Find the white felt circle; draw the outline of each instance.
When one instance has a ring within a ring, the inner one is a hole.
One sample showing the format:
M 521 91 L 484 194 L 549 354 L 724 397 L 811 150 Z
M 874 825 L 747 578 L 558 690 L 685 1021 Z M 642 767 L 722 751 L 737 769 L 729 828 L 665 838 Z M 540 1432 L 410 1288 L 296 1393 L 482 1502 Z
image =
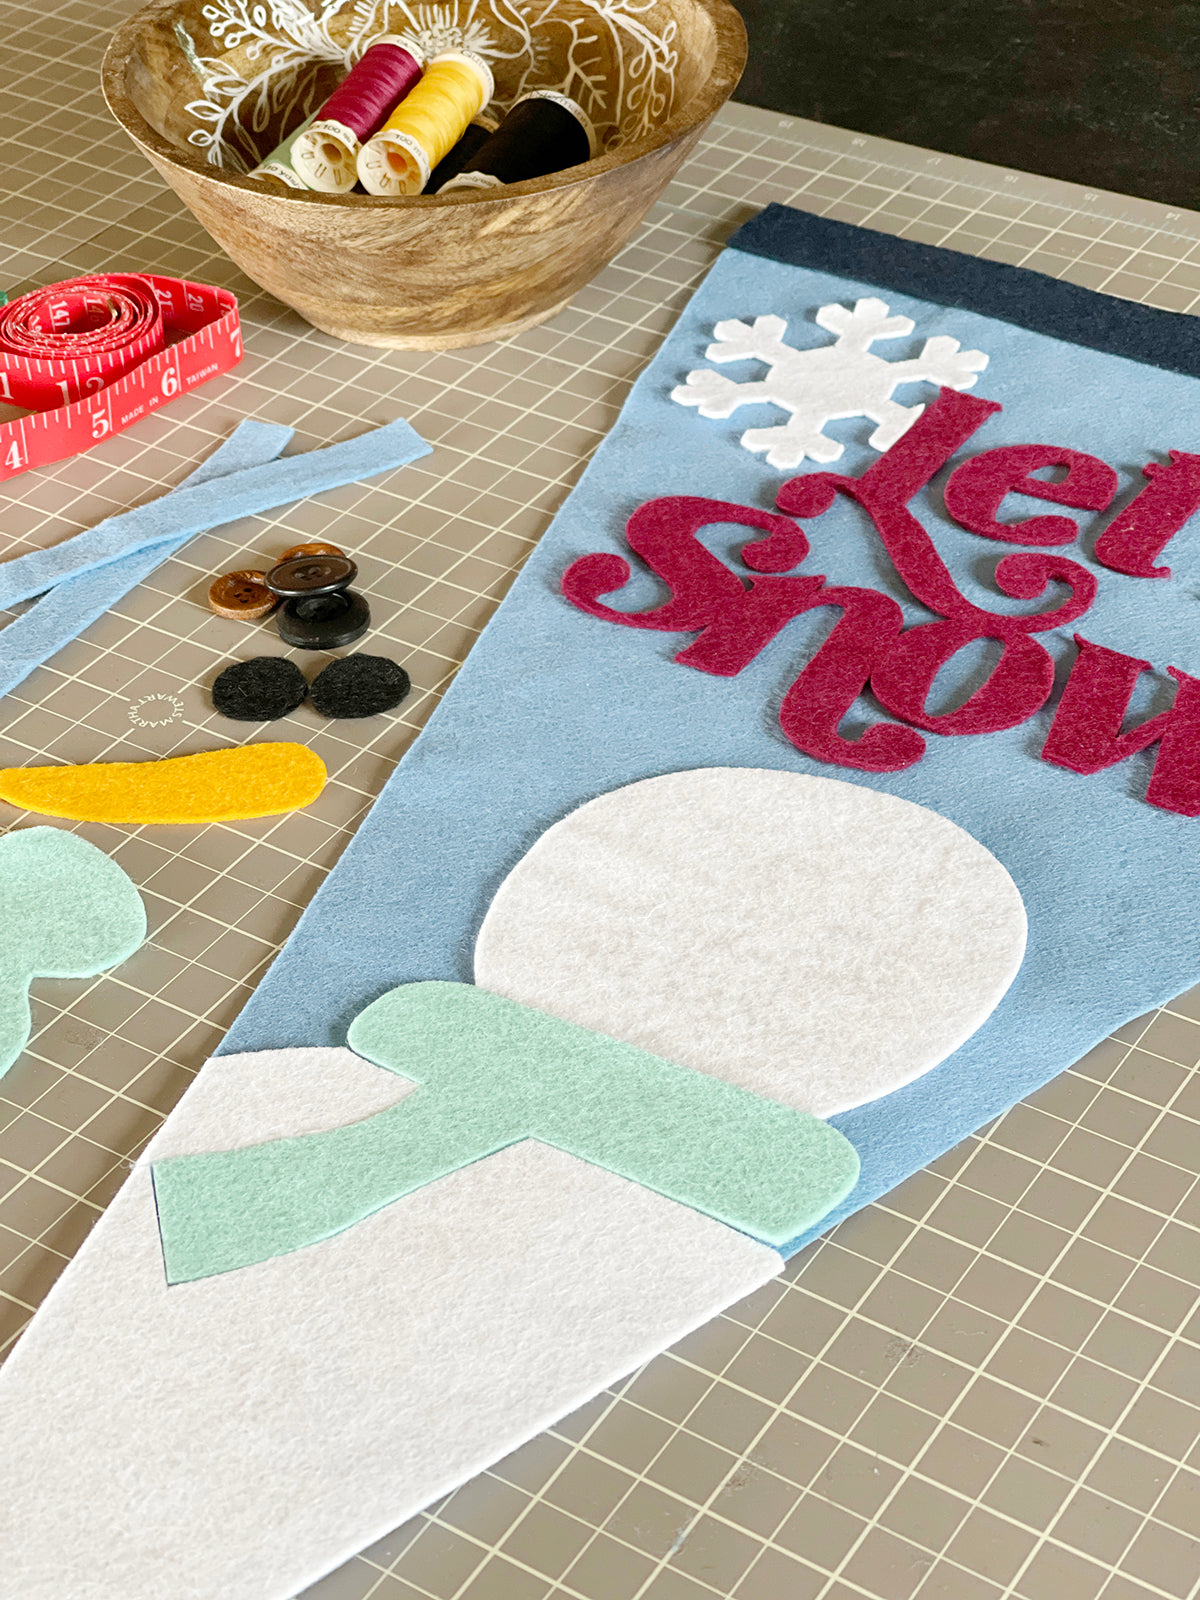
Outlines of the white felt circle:
M 971 835 L 924 806 L 842 781 L 769 770 L 710 768 L 657 777 L 602 795 L 548 829 L 504 880 L 483 922 L 475 952 L 476 980 L 482 987 L 823 1117 L 879 1097 L 913 1080 L 940 1062 L 983 1023 L 1011 983 L 1023 957 L 1027 923 L 1020 894 L 1005 868 Z

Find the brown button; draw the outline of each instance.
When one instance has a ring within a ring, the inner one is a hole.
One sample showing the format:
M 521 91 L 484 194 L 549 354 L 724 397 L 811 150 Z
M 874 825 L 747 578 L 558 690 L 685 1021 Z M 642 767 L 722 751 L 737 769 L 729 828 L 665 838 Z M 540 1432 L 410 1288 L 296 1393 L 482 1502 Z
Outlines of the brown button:
M 305 556 L 344 556 L 345 552 L 334 544 L 323 542 L 311 542 L 292 547 L 285 551 L 278 559 L 277 565 L 296 557 Z
M 210 587 L 208 598 L 211 609 L 219 615 L 238 620 L 257 620 L 270 614 L 278 603 L 278 597 L 266 587 L 262 571 L 240 570 L 221 575 Z

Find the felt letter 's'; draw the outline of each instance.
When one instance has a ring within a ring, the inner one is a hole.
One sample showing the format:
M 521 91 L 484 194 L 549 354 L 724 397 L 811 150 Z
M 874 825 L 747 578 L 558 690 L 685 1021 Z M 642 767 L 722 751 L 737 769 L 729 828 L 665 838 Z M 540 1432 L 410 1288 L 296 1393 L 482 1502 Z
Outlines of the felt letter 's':
M 1151 667 L 1149 662 L 1114 651 L 1075 635 L 1079 650 L 1042 753 L 1043 759 L 1083 774 L 1092 774 L 1140 752 L 1157 739 L 1160 746 L 1146 796 L 1148 803 L 1187 816 L 1200 816 L 1200 681 L 1171 666 L 1168 671 L 1179 683 L 1172 706 L 1123 733 L 1120 728 L 1140 674 Z
M 671 589 L 673 598 L 659 606 L 641 613 L 625 613 L 600 603 L 599 596 L 620 587 L 630 578 L 630 565 L 620 556 L 598 553 L 578 558 L 564 573 L 561 587 L 566 598 L 588 614 L 625 626 L 668 631 L 702 630 L 699 637 L 676 656 L 677 661 L 715 675 L 732 676 L 741 671 L 792 617 L 806 609 L 823 579 L 809 576 L 757 577 L 747 585 L 699 542 L 698 533 L 707 525 L 732 523 L 766 530 L 768 538 L 750 545 L 795 553 L 789 564 L 800 562 L 809 548 L 803 534 L 789 518 L 737 504 L 689 496 L 671 496 L 645 502 L 628 521 L 626 535 L 629 545 Z
M 924 752 L 926 742 L 914 730 L 890 724 L 871 726 L 856 740 L 845 739 L 837 732 L 839 724 L 863 690 L 876 665 L 894 645 L 903 624 L 899 605 L 883 593 L 863 588 L 841 587 L 823 589 L 812 604 L 842 606 L 843 613 L 830 635 L 790 687 L 781 704 L 779 722 L 784 733 L 795 746 L 816 759 L 866 771 L 897 771 L 914 764 Z
M 1096 539 L 1095 559 L 1112 570 L 1138 577 L 1170 577 L 1170 567 L 1156 567 L 1153 560 L 1200 506 L 1200 455 L 1170 450 L 1170 464 L 1151 462 L 1141 469 L 1150 482 Z
M 393 1108 L 337 1130 L 206 1155 L 171 1158 L 154 1164 L 155 1191 L 169 1282 L 189 1281 L 258 1262 L 332 1236 L 414 1190 L 524 1139 L 536 1138 L 769 1242 L 781 1244 L 814 1223 L 850 1192 L 859 1172 L 855 1150 L 838 1131 L 811 1115 L 470 985 L 430 982 L 393 989 L 359 1014 L 348 1033 L 351 1049 L 421 1085 Z
M 1031 545 L 1058 545 L 1073 542 L 1079 531 L 1074 519 L 1060 516 L 1041 516 L 1001 524 L 996 517 L 1006 494 L 1015 493 L 1081 509 L 1100 511 L 1106 509 L 1118 490 L 1118 474 L 1100 458 L 1069 448 L 1049 445 L 1017 445 L 994 449 L 968 460 L 954 471 L 945 487 L 945 509 L 961 526 L 984 537 Z M 1039 468 L 1066 466 L 1068 475 L 1059 482 L 1047 482 L 1031 475 Z

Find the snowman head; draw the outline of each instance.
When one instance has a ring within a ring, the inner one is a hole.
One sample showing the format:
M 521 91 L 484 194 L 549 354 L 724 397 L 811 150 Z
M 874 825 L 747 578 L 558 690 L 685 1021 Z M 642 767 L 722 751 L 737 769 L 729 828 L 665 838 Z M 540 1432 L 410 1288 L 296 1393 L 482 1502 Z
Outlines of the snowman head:
M 849 782 L 770 770 L 710 767 L 653 778 L 601 795 L 542 834 L 501 885 L 482 924 L 474 956 L 478 986 L 823 1118 L 886 1094 L 932 1069 L 978 1029 L 1010 986 L 1023 958 L 1027 923 L 1020 894 L 1005 868 L 973 836 L 926 807 Z

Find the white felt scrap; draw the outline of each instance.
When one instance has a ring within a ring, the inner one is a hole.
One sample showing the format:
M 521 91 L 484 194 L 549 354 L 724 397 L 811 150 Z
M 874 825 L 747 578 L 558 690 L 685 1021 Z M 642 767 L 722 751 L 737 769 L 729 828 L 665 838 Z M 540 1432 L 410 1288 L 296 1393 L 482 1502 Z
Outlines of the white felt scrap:
M 432 1184 L 332 1239 L 260 1265 L 169 1289 L 165 1282 L 148 1163 L 157 1158 L 341 1125 L 392 1103 L 408 1086 L 341 1049 L 252 1053 L 209 1062 L 62 1278 L 0 1373 L 0 1598 L 16 1600 L 284 1600 L 780 1271 L 781 1257 L 729 1228 L 549 1147 L 526 1141 Z
M 928 808 L 851 783 L 781 771 L 710 767 L 648 779 L 594 799 L 548 829 L 511 871 L 492 901 L 475 946 L 475 979 L 484 988 L 822 1117 L 862 1104 L 913 1080 L 945 1058 L 982 1024 L 1013 981 L 1025 950 L 1026 922 L 1021 896 L 1006 870 L 978 840 Z

